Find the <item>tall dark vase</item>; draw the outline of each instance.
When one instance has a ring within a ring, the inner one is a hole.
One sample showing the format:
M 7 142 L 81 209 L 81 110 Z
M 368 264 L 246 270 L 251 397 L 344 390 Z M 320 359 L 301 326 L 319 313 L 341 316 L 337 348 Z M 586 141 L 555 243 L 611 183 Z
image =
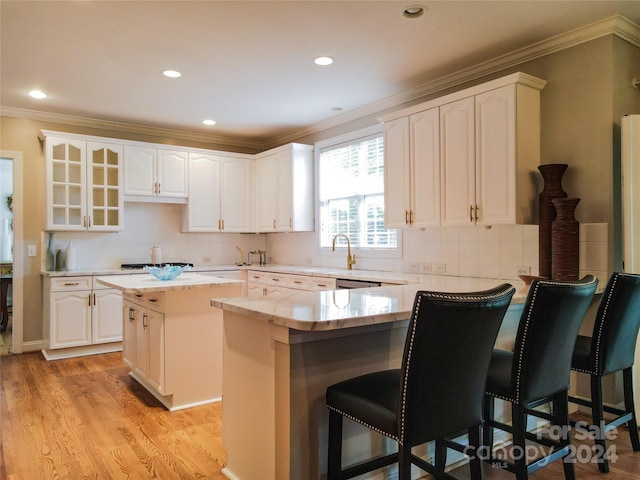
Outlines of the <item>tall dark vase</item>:
M 562 188 L 562 177 L 568 166 L 567 164 L 546 164 L 537 166 L 544 180 L 543 189 L 539 195 L 539 270 L 538 275 L 544 277 L 551 278 L 552 274 L 551 228 L 552 224 L 556 217 L 556 210 L 552 202 L 555 198 L 566 198 L 567 194 Z
M 574 216 L 576 207 L 580 199 L 578 198 L 560 198 L 552 200 L 556 210 L 556 218 L 552 223 L 551 240 L 552 257 L 551 264 L 551 278 L 554 280 L 578 280 L 579 276 L 579 223 Z

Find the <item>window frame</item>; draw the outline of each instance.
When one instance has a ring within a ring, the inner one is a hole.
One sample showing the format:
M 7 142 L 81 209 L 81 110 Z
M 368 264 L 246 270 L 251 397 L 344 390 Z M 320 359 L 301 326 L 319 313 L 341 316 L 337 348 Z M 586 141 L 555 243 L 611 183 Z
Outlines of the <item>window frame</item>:
M 314 167 L 315 179 L 314 184 L 316 193 L 315 198 L 315 215 L 317 220 L 315 236 L 317 249 L 321 256 L 331 256 L 335 255 L 331 247 L 322 246 L 321 241 L 321 224 L 320 177 L 320 155 L 322 150 L 328 148 L 356 141 L 363 138 L 383 134 L 383 125 L 380 124 L 346 133 L 316 142 L 314 146 Z M 402 229 L 396 229 L 397 241 L 397 248 L 364 248 L 352 245 L 351 249 L 353 253 L 357 253 L 358 258 L 402 259 L 403 241 Z M 346 246 L 336 245 L 336 249 L 341 248 L 346 250 Z

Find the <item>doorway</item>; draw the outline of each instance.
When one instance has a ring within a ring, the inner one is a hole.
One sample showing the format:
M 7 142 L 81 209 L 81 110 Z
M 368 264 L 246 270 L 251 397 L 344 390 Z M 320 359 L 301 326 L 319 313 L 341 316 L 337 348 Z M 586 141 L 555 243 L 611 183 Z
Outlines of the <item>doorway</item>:
M 0 355 L 9 354 L 12 343 L 12 285 L 13 261 L 13 160 L 9 158 L 0 158 Z
M 1 150 L 0 155 L 0 272 L 2 279 L 2 287 L 6 288 L 6 303 L 0 306 L 3 312 L 2 327 L 6 326 L 6 333 L 2 332 L 2 341 L 4 345 L 0 345 L 0 353 L 22 353 L 23 349 L 23 265 L 21 260 L 23 256 L 22 247 L 23 240 L 22 211 L 23 158 L 21 152 Z M 4 300 L 5 294 L 0 300 Z M 6 321 L 4 314 L 6 310 Z

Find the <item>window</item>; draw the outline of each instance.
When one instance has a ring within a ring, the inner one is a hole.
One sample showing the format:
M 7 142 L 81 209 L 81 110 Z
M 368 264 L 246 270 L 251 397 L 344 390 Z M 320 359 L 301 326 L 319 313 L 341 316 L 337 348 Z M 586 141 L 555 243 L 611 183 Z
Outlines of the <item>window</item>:
M 382 132 L 320 149 L 319 162 L 319 191 L 321 227 L 320 240 L 321 247 L 331 247 L 335 234 L 344 234 L 348 236 L 353 247 L 361 249 L 395 250 L 398 244 L 398 235 L 396 229 L 390 230 L 384 228 L 384 148 Z M 335 245 L 346 246 L 346 239 L 339 237 Z

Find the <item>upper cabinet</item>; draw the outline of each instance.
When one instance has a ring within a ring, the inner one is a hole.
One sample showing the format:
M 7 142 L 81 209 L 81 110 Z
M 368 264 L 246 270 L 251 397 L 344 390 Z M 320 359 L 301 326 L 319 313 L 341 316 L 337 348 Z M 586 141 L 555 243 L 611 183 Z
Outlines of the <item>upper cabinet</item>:
M 385 212 L 385 223 L 387 227 L 443 225 L 484 225 L 529 223 L 533 221 L 532 210 L 537 192 L 532 176 L 540 162 L 540 90 L 546 85 L 546 81 L 521 73 L 517 73 L 383 117 L 385 132 L 385 197 L 390 196 Z M 403 189 L 410 193 L 401 196 Z
M 123 229 L 123 200 L 122 189 L 123 173 L 122 166 L 123 146 L 101 140 L 103 139 L 70 134 L 62 136 L 56 132 L 42 131 L 45 143 L 46 181 L 46 230 L 93 231 L 117 231 Z
M 252 219 L 252 174 L 254 161 L 249 157 L 232 157 L 200 152 L 189 152 L 189 200 L 183 211 L 183 220 L 182 231 L 189 232 L 250 232 L 254 231 Z
M 440 222 L 440 164 L 439 141 L 439 111 L 437 107 L 429 110 L 386 122 L 384 128 L 385 160 L 385 227 L 392 228 L 437 226 Z
M 314 231 L 313 193 L 313 147 L 309 145 L 295 144 L 289 144 L 263 153 L 256 156 L 255 172 L 255 194 L 256 232 L 266 232 Z
M 128 200 L 149 201 L 160 201 L 165 202 L 172 201 L 184 203 L 188 195 L 188 150 L 173 150 L 133 145 L 124 145 L 124 192 Z

